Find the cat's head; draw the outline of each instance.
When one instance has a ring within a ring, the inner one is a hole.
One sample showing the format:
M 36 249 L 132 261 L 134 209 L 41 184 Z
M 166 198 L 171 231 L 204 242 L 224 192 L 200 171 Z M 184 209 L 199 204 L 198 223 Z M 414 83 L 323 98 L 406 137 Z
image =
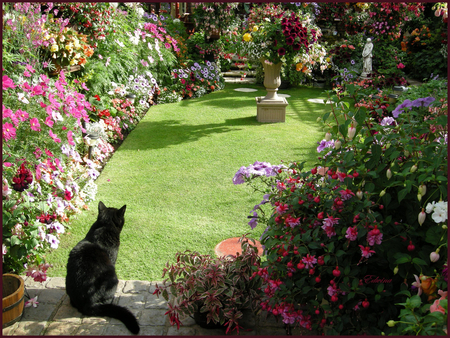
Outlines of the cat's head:
M 119 209 L 115 208 L 110 208 L 106 207 L 104 203 L 100 201 L 98 207 L 98 219 L 104 221 L 113 223 L 113 224 L 121 229 L 123 226 L 125 221 L 124 216 L 126 209 L 126 205 L 125 205 Z

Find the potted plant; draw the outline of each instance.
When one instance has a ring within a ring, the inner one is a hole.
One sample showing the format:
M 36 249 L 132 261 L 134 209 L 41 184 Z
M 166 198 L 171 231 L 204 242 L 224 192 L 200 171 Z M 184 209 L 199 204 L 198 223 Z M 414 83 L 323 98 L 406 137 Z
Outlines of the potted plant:
M 182 317 L 189 316 L 195 319 L 198 324 L 204 327 L 211 327 L 211 324 L 217 324 L 221 327 L 227 327 L 226 333 L 236 330 L 239 332 L 239 322 L 243 315 L 242 309 L 250 309 L 256 314 L 260 309 L 259 302 L 260 298 L 258 290 L 261 286 L 261 278 L 254 274 L 260 263 L 260 259 L 257 248 L 248 241 L 254 244 L 254 240 L 248 239 L 244 235 L 241 240 L 242 254 L 237 256 L 230 255 L 217 258 L 189 251 L 176 254 L 176 264 L 167 264 L 162 277 L 169 276 L 161 285 L 157 285 L 154 294 L 163 296 L 168 302 L 169 311 L 166 313 L 169 317 L 172 325 L 180 326 Z

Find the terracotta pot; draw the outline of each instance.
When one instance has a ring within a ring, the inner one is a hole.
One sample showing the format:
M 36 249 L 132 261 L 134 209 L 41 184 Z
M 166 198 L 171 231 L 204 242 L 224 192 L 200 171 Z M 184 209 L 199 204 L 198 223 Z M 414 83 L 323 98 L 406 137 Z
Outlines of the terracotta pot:
M 262 64 L 264 69 L 264 85 L 267 91 L 267 95 L 261 100 L 278 100 L 278 96 L 277 93 L 278 89 L 281 84 L 281 75 L 280 77 L 282 64 L 283 63 L 273 64 L 266 63 L 264 59 L 261 59 Z
M 3 312 L 2 316 L 3 324 L 3 328 L 7 327 L 14 324 L 21 319 L 23 313 L 24 307 L 24 280 L 20 276 L 12 274 L 3 274 L 2 279 L 2 290 L 3 294 L 2 305 Z

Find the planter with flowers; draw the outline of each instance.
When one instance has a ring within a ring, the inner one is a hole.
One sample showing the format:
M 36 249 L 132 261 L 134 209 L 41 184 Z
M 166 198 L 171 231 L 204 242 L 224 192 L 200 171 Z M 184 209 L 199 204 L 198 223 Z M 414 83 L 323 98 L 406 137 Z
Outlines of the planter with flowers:
M 251 309 L 255 314 L 260 308 L 258 289 L 261 285 L 261 278 L 254 274 L 254 270 L 260 265 L 260 259 L 258 249 L 243 236 L 241 243 L 242 255 L 216 258 L 210 256 L 188 251 L 176 254 L 176 263 L 172 264 L 167 263 L 163 276 L 170 276 L 161 285 L 157 285 L 155 294 L 163 296 L 168 302 L 169 309 L 167 313 L 171 323 L 179 328 L 184 317 L 189 316 L 197 320 L 199 325 L 208 328 L 219 327 L 226 328 L 226 334 L 235 330 L 239 333 L 240 323 L 244 309 Z
M 247 182 L 261 190 L 256 184 L 259 179 L 263 181 L 264 200 L 254 208 L 250 224 L 253 228 L 259 222 L 267 227 L 261 239 L 266 251 L 267 261 L 262 263 L 258 273 L 268 286 L 262 292 L 262 308 L 280 318 L 286 324 L 304 327 L 314 334 L 403 334 L 407 332 L 430 334 L 445 334 L 447 273 L 447 99 L 445 95 L 436 98 L 429 96 L 408 99 L 396 107 L 389 106 L 390 115 L 377 122 L 362 108 L 347 108 L 336 96 L 329 99 L 337 102 L 323 118 L 326 134 L 317 149 L 321 156 L 315 167 L 306 171 L 301 164 L 293 163 L 284 167 L 257 164 L 239 169 L 234 179 L 235 184 Z M 348 86 L 349 94 L 356 99 L 358 86 Z
M 323 64 L 324 69 L 326 68 L 325 51 L 318 43 L 318 39 L 321 35 L 320 29 L 312 23 L 309 15 L 282 9 L 278 6 L 266 6 L 262 11 L 255 8 L 249 13 L 249 26 L 242 36 L 242 40 L 237 47 L 239 55 L 252 59 L 260 60 L 264 69 L 264 85 L 267 91 L 267 96 L 256 98 L 258 110 L 257 119 L 261 122 L 284 122 L 287 103 L 286 99 L 278 96 L 277 92 L 281 82 L 280 76 L 282 65 L 290 66 L 295 65 L 297 70 L 307 69 L 316 63 Z

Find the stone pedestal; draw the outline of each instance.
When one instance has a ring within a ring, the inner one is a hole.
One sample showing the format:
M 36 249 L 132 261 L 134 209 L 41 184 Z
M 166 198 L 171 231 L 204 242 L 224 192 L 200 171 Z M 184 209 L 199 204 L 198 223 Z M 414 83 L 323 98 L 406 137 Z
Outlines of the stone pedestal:
M 288 104 L 287 100 L 283 97 L 279 97 L 275 100 L 266 100 L 265 97 L 256 97 L 257 109 L 257 121 L 262 123 L 285 122 L 286 108 Z
M 264 70 L 264 85 L 267 91 L 267 95 L 264 97 L 256 97 L 257 109 L 257 121 L 262 123 L 285 122 L 285 113 L 288 103 L 286 99 L 277 95 L 278 88 L 281 83 L 281 79 L 280 75 L 282 64 L 280 63 L 276 64 L 268 63 L 261 59 Z

